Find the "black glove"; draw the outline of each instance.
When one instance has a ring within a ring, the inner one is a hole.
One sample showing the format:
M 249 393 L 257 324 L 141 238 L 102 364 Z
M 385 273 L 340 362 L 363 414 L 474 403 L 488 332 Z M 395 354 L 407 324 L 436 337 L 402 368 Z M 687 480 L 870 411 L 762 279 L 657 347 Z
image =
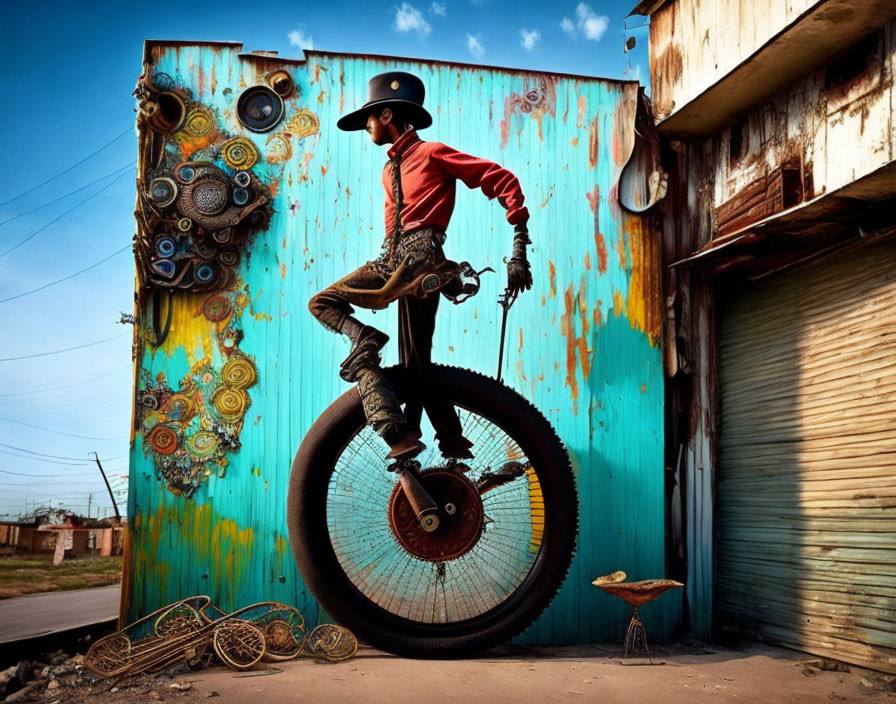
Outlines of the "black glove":
M 512 297 L 517 295 L 524 290 L 529 290 L 532 286 L 532 275 L 526 252 L 526 246 L 531 243 L 526 226 L 519 223 L 515 228 L 515 234 L 511 259 L 507 262 L 508 278 L 508 294 Z

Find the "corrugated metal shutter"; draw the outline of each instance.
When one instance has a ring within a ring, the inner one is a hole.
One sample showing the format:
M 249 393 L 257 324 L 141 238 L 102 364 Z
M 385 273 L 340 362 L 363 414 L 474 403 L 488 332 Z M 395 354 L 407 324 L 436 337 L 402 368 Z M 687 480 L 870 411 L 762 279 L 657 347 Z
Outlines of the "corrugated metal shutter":
M 734 624 L 767 639 L 813 653 L 896 673 L 896 242 L 884 242 L 806 266 L 731 297 L 722 307 L 719 326 L 721 417 L 717 502 L 717 614 L 722 623 Z

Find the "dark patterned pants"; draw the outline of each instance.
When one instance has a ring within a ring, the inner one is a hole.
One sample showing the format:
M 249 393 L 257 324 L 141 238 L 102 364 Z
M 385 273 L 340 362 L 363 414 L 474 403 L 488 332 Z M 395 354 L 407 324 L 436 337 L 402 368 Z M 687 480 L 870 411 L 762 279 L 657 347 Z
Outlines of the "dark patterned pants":
M 364 327 L 354 316 L 355 308 L 382 309 L 397 299 L 399 307 L 399 360 L 412 373 L 421 374 L 421 382 L 425 385 L 425 375 L 431 364 L 432 341 L 440 295 L 437 291 L 424 296 L 414 295 L 411 291 L 419 292 L 419 286 L 409 287 L 415 282 L 445 269 L 446 260 L 442 251 L 444 231 L 426 228 L 407 234 L 380 258 L 365 264 L 314 296 L 309 303 L 310 312 L 325 326 L 335 331 L 350 334 Z M 405 421 L 410 425 L 418 428 L 424 408 L 433 425 L 441 450 L 448 456 L 459 447 L 468 448 L 469 444 L 463 437 L 459 420 L 452 404 L 435 398 L 422 398 L 408 401 L 402 418 L 397 420 L 392 412 L 379 410 L 389 405 L 383 397 L 382 377 L 377 355 L 374 372 L 379 374 L 362 379 L 356 374 L 349 378 L 358 381 L 368 418 L 376 430 L 385 436 L 395 423 Z M 394 275 L 403 261 L 406 265 L 400 281 L 396 282 Z M 395 284 L 381 296 L 370 297 L 366 292 L 380 292 L 390 283 Z M 365 366 L 374 366 L 374 360 L 367 359 Z

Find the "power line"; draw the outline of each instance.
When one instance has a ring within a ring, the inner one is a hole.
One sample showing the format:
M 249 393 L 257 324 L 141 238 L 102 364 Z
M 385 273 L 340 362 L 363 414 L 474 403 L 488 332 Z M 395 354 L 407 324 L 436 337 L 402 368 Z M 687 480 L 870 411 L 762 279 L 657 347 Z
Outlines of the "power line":
M 0 206 L 6 205 L 43 186 L 77 167 L 105 149 L 129 132 L 133 132 L 133 127 L 130 127 L 96 150 L 73 165 L 10 199 L 0 203 Z
M 75 458 L 52 455 L 45 453 L 41 453 L 34 451 L 9 445 L 4 443 L 0 443 L 0 446 L 13 450 L 26 453 L 59 460 L 73 460 L 79 462 L 83 462 L 85 461 L 90 462 L 90 460 L 85 460 L 81 458 Z
M 126 377 L 120 381 L 116 381 L 112 387 L 101 387 L 97 384 L 91 385 L 90 391 L 76 388 L 73 396 L 67 396 L 58 392 L 54 393 L 55 401 L 52 408 L 53 412 L 62 412 L 77 408 L 100 410 L 108 410 L 112 408 L 126 409 L 131 401 L 130 386 Z M 15 402 L 0 398 L 0 404 Z M 0 413 L 5 412 L 6 408 L 0 406 Z
M 54 434 L 91 440 L 100 441 L 120 441 L 124 439 L 120 436 L 103 438 L 99 437 L 86 436 L 78 434 L 67 433 L 28 423 L 21 421 L 3 417 L 0 417 L 0 421 L 5 421 L 37 429 Z
M 0 362 L 13 361 L 38 357 L 53 355 L 96 345 L 115 339 L 119 338 L 125 335 L 131 334 L 130 330 L 123 333 L 97 341 L 80 345 L 53 351 L 33 354 L 9 358 L 0 358 Z
M 0 446 L 26 453 L 59 460 L 71 460 L 79 462 L 87 462 L 93 465 L 93 460 L 86 459 L 52 455 L 53 454 L 42 453 L 9 445 L 4 443 L 0 443 Z M 109 458 L 104 458 L 108 461 L 114 460 L 126 456 L 127 452 L 123 454 Z
M 0 469 L 0 473 L 9 474 L 9 475 L 30 477 L 36 479 L 67 477 L 71 476 L 71 474 L 42 475 L 39 475 L 24 473 L 13 472 L 8 470 Z
M 7 450 L 0 449 L 0 453 L 1 453 L 22 459 L 26 459 L 34 461 L 40 461 L 49 464 L 54 464 L 72 466 L 82 466 L 82 462 L 80 460 L 76 462 L 62 461 L 46 459 L 41 457 L 33 456 L 11 452 Z
M 75 277 L 92 269 L 109 260 L 133 246 L 129 244 L 110 255 L 91 265 L 79 271 L 49 283 L 43 285 L 39 287 L 4 299 L 0 299 L 0 304 L 23 297 L 42 290 Z
M 0 222 L 0 227 L 14 220 L 42 209 L 58 202 L 104 180 L 109 177 L 115 175 L 124 170 L 134 165 L 137 161 L 135 160 L 128 164 L 105 175 L 68 193 L 29 210 L 20 213 Z
M 127 172 L 121 174 L 86 198 L 62 213 L 51 221 L 26 237 L 15 245 L 0 254 L 0 259 L 32 239 L 53 224 L 57 222 L 71 212 L 100 194 L 109 188 L 124 176 L 127 175 Z
M 133 365 L 129 364 L 125 366 L 108 373 L 80 381 L 74 383 L 28 391 L 6 394 L 0 394 L 0 398 L 8 397 L 12 397 L 59 390 L 85 384 L 104 378 L 108 377 L 127 369 L 132 369 Z
M 94 480 L 97 484 L 102 480 L 98 477 L 96 477 L 94 472 L 94 477 L 88 476 L 76 476 L 56 479 L 57 483 L 77 482 L 84 487 L 89 487 Z M 35 481 L 22 483 L 16 482 L 10 482 L 0 479 L 0 488 L 6 489 L 8 487 L 35 487 Z M 123 489 L 127 489 L 127 485 L 115 485 L 114 491 Z M 76 489 L 81 487 L 74 487 L 71 489 Z

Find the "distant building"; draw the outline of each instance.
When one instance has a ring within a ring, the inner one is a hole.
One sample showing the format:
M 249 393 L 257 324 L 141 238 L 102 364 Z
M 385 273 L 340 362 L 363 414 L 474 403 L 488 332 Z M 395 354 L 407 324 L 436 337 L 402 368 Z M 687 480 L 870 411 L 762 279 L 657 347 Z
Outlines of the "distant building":
M 111 519 L 103 521 L 87 521 L 80 516 L 69 511 L 61 509 L 44 508 L 36 511 L 31 517 L 17 521 L 0 521 L 0 555 L 5 554 L 41 552 L 55 552 L 60 537 L 66 542 L 64 550 L 66 556 L 96 552 L 102 555 L 121 555 L 123 548 L 123 537 L 126 526 L 114 525 Z

